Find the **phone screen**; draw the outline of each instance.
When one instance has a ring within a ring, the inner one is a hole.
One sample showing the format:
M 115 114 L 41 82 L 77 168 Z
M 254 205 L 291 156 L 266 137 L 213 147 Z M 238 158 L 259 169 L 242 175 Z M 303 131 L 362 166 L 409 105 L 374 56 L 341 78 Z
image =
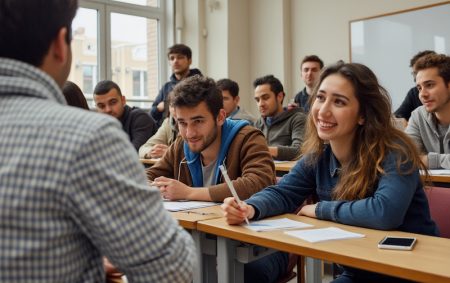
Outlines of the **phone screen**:
M 400 246 L 404 246 L 406 247 L 411 246 L 414 241 L 414 239 L 412 238 L 398 238 L 388 237 L 384 239 L 380 244 L 387 245 Z

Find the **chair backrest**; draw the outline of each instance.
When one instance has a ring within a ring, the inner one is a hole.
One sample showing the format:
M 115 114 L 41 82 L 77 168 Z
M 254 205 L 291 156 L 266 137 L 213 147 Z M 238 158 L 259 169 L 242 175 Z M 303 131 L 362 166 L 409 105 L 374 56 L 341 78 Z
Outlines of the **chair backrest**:
M 431 216 L 438 226 L 441 234 L 441 237 L 450 238 L 450 218 L 449 220 L 450 212 L 450 188 L 436 187 L 430 187 L 425 190 L 429 203 Z

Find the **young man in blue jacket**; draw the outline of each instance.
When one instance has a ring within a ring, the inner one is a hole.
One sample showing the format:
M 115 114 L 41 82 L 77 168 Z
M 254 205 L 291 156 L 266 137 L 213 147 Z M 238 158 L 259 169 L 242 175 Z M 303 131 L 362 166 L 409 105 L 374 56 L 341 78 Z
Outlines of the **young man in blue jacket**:
M 238 194 L 242 199 L 246 199 L 266 185 L 275 183 L 275 174 L 274 165 L 267 146 L 266 140 L 260 131 L 249 125 L 248 121 L 226 119 L 226 113 L 223 107 L 223 99 L 220 91 L 212 79 L 199 76 L 195 76 L 186 79 L 175 87 L 173 91 L 172 103 L 174 107 L 180 135 L 168 149 L 160 161 L 147 170 L 147 176 L 158 187 L 165 198 L 174 200 L 183 199 L 221 202 L 225 198 L 231 195 L 218 167 L 224 164 Z

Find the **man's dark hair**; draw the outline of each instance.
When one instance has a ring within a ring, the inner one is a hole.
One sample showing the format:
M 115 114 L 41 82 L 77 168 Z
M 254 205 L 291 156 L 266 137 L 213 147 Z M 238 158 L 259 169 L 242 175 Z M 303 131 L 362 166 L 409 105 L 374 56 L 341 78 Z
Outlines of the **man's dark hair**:
M 107 93 L 112 89 L 116 89 L 119 95 L 122 96 L 122 93 L 120 87 L 114 82 L 110 80 L 102 80 L 104 81 L 100 81 L 95 87 L 94 92 L 95 95 L 103 95 Z
M 171 93 L 171 103 L 173 107 L 187 107 L 192 108 L 198 106 L 201 102 L 205 102 L 214 119 L 216 119 L 220 111 L 223 107 L 223 98 L 221 92 L 213 79 L 207 77 L 203 77 L 199 75 L 194 75 L 183 80 L 175 86 Z
M 429 54 L 419 58 L 415 64 L 414 67 L 416 74 L 420 71 L 425 69 L 432 68 L 437 68 L 439 76 L 443 78 L 446 87 L 450 81 L 450 57 L 444 54 Z
M 309 55 L 305 56 L 301 62 L 300 66 L 301 66 L 306 62 L 315 62 L 319 63 L 320 67 L 320 69 L 322 69 L 324 65 L 323 61 L 316 55 Z
M 70 44 L 71 38 L 71 25 L 78 6 L 78 0 L 0 0 L 0 57 L 15 59 L 38 67 L 42 65 L 44 57 L 46 55 L 51 43 L 56 37 L 61 28 L 66 27 L 67 31 L 66 43 Z
M 272 75 L 267 75 L 256 79 L 253 83 L 254 88 L 255 88 L 260 85 L 269 84 L 270 86 L 271 91 L 275 93 L 275 97 L 276 96 L 281 92 L 283 93 L 283 100 L 285 95 L 284 91 L 283 86 L 279 80 L 275 77 Z
M 432 50 L 424 50 L 419 52 L 412 57 L 410 61 L 410 67 L 413 68 L 413 67 L 417 61 L 417 60 L 426 55 L 431 54 L 436 54 L 436 52 Z
M 183 44 L 176 44 L 170 47 L 169 47 L 167 55 L 168 57 L 172 54 L 181 54 L 185 56 L 189 59 L 191 59 L 192 55 L 192 53 L 191 49 L 187 46 Z
M 221 91 L 228 91 L 233 98 L 237 97 L 239 94 L 239 85 L 234 81 L 230 79 L 222 79 L 216 82 L 217 86 Z

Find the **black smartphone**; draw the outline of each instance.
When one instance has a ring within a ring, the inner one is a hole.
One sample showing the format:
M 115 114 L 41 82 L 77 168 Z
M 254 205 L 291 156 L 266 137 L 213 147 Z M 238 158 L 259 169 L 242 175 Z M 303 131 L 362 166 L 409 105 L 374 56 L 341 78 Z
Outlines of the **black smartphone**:
M 378 248 L 384 249 L 405 250 L 412 250 L 417 240 L 416 238 L 412 237 L 395 237 L 387 236 L 381 240 L 378 244 Z

